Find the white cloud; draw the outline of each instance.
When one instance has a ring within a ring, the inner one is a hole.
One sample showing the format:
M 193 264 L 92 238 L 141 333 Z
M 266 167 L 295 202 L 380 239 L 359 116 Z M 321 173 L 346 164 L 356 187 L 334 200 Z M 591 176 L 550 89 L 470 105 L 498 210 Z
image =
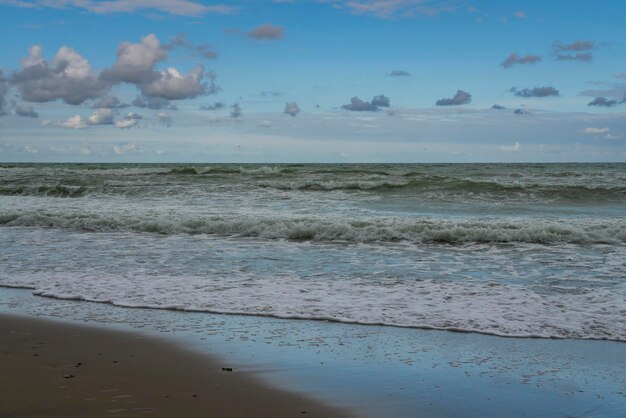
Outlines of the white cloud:
M 206 88 L 202 81 L 204 74 L 204 66 L 199 66 L 191 70 L 188 74 L 184 75 L 174 68 L 170 67 L 156 75 L 152 81 L 140 86 L 141 90 L 146 94 L 150 96 L 163 98 L 169 100 L 176 100 L 193 98 L 206 92 Z
M 516 142 L 512 145 L 507 145 L 501 146 L 499 147 L 501 151 L 508 152 L 518 152 L 521 148 L 521 146 L 519 142 Z
M 113 124 L 113 114 L 111 109 L 103 108 L 104 109 L 99 109 L 95 111 L 92 115 L 87 118 L 87 123 L 91 125 L 106 125 Z
M 74 50 L 65 46 L 60 48 L 50 63 L 41 56 L 42 48 L 36 45 L 29 49 L 29 56 L 21 60 L 22 69 L 14 73 L 10 80 L 16 85 L 22 96 L 23 100 L 33 102 L 44 102 L 62 100 L 69 104 L 78 105 L 89 99 L 95 98 L 105 94 L 111 86 L 108 82 L 102 80 L 94 74 L 88 61 Z
M 159 112 L 158 114 L 157 112 L 157 120 L 164 125 L 168 127 L 170 127 L 173 121 L 171 117 L 167 113 L 163 112 Z
M 597 128 L 599 127 L 587 127 L 581 132 L 588 135 L 593 135 L 597 137 L 602 136 L 606 139 L 612 140 L 621 139 L 623 138 L 623 135 L 613 134 L 609 127 Z
M 71 79 L 82 80 L 90 76 L 91 74 L 91 67 L 87 60 L 75 51 L 72 49 L 64 46 L 59 49 L 52 62 L 53 66 L 61 69 L 60 74 Z
M 70 117 L 64 122 L 60 124 L 62 125 L 60 126 L 70 129 L 83 129 L 87 127 L 86 123 L 84 121 L 79 114 L 74 116 Z
M 144 118 L 142 116 L 134 112 L 129 112 L 124 118 L 114 123 L 117 128 L 124 129 L 128 129 L 133 127 L 137 124 L 139 120 Z
M 124 129 L 128 129 L 134 127 L 138 122 L 138 120 L 133 118 L 125 118 L 114 123 L 117 128 Z
M 114 152 L 119 155 L 124 154 L 130 152 L 136 151 L 139 149 L 138 148 L 135 144 L 131 143 L 127 143 L 123 144 L 117 145 L 113 147 Z
M 29 53 L 28 57 L 20 59 L 20 64 L 21 62 L 22 67 L 28 67 L 37 65 L 43 63 L 44 61 L 41 55 L 42 51 L 42 47 L 39 45 L 34 45 L 29 48 Z
M 89 61 L 76 51 L 66 46 L 61 47 L 49 62 L 42 55 L 42 48 L 38 45 L 31 46 L 28 57 L 21 59 L 21 70 L 15 72 L 7 79 L 0 73 L 0 113 L 7 113 L 3 108 L 5 103 L 4 97 L 8 90 L 6 80 L 16 87 L 25 102 L 48 102 L 60 100 L 73 105 L 79 105 L 90 99 L 99 99 L 92 107 L 98 109 L 104 108 L 115 109 L 129 106 L 113 96 L 106 96 L 112 87 L 120 83 L 129 83 L 135 85 L 141 93 L 141 97 L 134 101 L 131 105 L 156 109 L 177 109 L 169 101 L 195 98 L 200 95 L 216 93 L 219 89 L 215 81 L 217 76 L 212 72 L 205 73 L 205 68 L 201 64 L 184 74 L 173 66 L 158 72 L 156 65 L 167 58 L 169 49 L 190 44 L 184 40 L 164 46 L 154 34 L 149 34 L 136 43 L 125 42 L 119 45 L 116 59 L 112 66 L 97 74 L 93 71 Z
M 38 149 L 30 145 L 26 145 L 24 148 L 25 151 L 30 154 L 37 154 L 39 152 Z
M 583 130 L 583 133 L 590 135 L 608 134 L 611 130 L 607 127 L 602 128 L 592 127 L 588 127 Z
M 215 83 L 215 73 L 208 73 L 209 84 L 204 82 L 205 73 L 204 67 L 200 65 L 193 69 L 187 74 L 183 74 L 175 68 L 169 67 L 163 71 L 157 71 L 154 66 L 167 58 L 167 52 L 173 45 L 163 45 L 153 33 L 141 38 L 140 43 L 133 43 L 125 42 L 120 45 L 117 52 L 117 58 L 112 67 L 102 72 L 102 78 L 113 83 L 125 82 L 135 84 L 140 90 L 145 98 L 135 100 L 132 104 L 140 107 L 161 108 L 170 105 L 166 100 L 179 100 L 193 98 L 199 95 L 215 93 L 219 88 Z M 151 99 L 161 99 L 161 103 L 153 104 Z
M 117 54 L 117 59 L 111 68 L 103 71 L 103 77 L 116 81 L 120 81 L 132 83 L 143 83 L 146 79 L 151 77 L 156 63 L 167 58 L 167 51 L 161 44 L 158 38 L 153 33 L 141 38 L 140 43 L 134 43 L 124 42 L 118 47 Z

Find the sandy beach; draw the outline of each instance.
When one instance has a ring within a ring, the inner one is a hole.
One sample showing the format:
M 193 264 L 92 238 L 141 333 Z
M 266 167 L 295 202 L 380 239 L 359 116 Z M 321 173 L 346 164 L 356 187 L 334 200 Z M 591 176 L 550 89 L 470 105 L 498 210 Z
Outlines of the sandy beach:
M 298 395 L 271 388 L 245 373 L 238 372 L 236 364 L 225 364 L 199 354 L 185 351 L 166 342 L 134 334 L 3 314 L 0 318 L 0 391 L 3 395 L 0 407 L 0 417 L 91 417 L 114 416 L 205 417 L 294 417 L 298 416 L 331 417 L 349 416 L 346 412 L 326 407 Z

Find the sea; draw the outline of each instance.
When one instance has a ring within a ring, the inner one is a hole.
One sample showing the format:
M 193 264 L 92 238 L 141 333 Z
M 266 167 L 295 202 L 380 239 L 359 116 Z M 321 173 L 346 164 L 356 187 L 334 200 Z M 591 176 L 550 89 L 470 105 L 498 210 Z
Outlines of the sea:
M 564 338 L 626 341 L 626 164 L 110 164 L 5 164 L 0 164 L 0 286 L 32 289 L 36 296 L 110 304 L 121 308 L 142 308 L 275 317 L 294 321 L 313 320 L 480 333 L 507 337 Z

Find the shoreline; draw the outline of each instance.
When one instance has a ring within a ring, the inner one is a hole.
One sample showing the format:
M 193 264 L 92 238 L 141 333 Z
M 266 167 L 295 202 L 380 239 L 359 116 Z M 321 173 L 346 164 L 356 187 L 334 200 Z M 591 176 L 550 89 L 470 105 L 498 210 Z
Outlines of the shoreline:
M 597 340 L 503 338 L 480 334 L 313 321 L 149 309 L 128 309 L 105 304 L 40 297 L 27 290 L 0 288 L 0 316 L 6 314 L 80 327 L 85 326 L 106 332 L 110 330 L 149 341 L 163 342 L 177 352 L 212 362 L 213 372 L 223 373 L 220 367 L 234 367 L 232 375 L 249 376 L 265 388 L 284 390 L 290 397 L 310 399 L 314 405 L 336 406 L 349 413 L 366 418 L 404 418 L 418 414 L 431 417 L 569 416 L 622 417 L 626 411 L 626 365 L 622 362 L 626 352 L 625 343 Z M 343 416 L 333 411 L 328 416 Z M 163 365 L 157 360 L 157 369 Z
M 0 313 L 0 390 L 4 397 L 0 411 L 2 417 L 74 416 L 78 417 L 101 416 L 128 416 L 149 415 L 163 417 L 292 417 L 296 416 L 331 417 L 350 417 L 347 412 L 271 386 L 245 372 L 239 372 L 237 365 L 188 350 L 157 338 L 134 333 L 66 323 L 58 321 Z

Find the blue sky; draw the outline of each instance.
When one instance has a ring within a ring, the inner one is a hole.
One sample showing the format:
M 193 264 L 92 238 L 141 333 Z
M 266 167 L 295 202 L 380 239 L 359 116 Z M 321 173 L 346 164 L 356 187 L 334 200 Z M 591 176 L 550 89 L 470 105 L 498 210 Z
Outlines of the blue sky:
M 0 90 L 0 161 L 118 161 L 295 162 L 566 161 L 626 161 L 626 59 L 625 3 L 621 1 L 523 1 L 404 0 L 246 1 L 219 3 L 191 0 L 0 0 L 0 69 L 3 73 Z M 371 100 L 380 94 L 390 101 L 377 106 Z

